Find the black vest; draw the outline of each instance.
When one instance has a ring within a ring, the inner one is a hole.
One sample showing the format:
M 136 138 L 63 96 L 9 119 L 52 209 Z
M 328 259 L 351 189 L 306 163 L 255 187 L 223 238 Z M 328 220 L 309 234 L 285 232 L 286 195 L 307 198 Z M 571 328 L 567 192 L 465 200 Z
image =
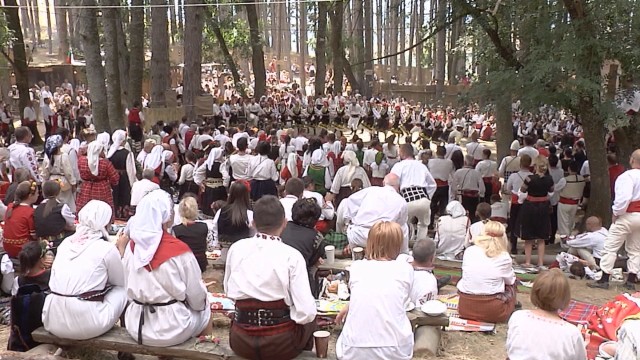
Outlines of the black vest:
M 208 228 L 207 224 L 199 222 L 195 222 L 186 226 L 182 224 L 173 227 L 174 236 L 180 240 L 187 244 L 195 256 L 202 272 L 205 272 L 208 262 L 206 257 Z
M 44 215 L 44 211 L 46 203 L 44 203 L 37 207 L 34 212 L 34 221 L 36 236 L 39 237 L 56 236 L 62 233 L 66 226 L 66 221 L 61 212 L 64 204 L 57 204 L 45 218 Z M 55 200 L 47 200 L 50 201 L 57 201 Z

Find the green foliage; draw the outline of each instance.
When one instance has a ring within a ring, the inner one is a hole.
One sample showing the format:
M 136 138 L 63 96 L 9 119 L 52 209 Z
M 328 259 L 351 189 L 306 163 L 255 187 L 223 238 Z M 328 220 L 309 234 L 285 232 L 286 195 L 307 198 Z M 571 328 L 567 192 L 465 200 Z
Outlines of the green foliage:
M 207 62 L 211 60 L 220 62 L 224 62 L 223 56 L 220 50 L 219 45 L 214 33 L 213 28 L 215 21 L 220 28 L 227 46 L 229 50 L 236 59 L 251 57 L 251 51 L 248 25 L 246 21 L 234 16 L 228 16 L 224 18 L 217 18 L 214 7 L 209 7 L 208 10 L 209 13 L 205 21 L 202 49 L 203 51 L 203 59 Z

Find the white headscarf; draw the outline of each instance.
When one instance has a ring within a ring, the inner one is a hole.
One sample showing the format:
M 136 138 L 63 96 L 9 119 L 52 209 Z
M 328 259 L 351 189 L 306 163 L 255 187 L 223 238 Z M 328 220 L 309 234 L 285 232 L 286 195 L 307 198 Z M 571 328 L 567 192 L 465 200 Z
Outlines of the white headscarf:
M 298 171 L 297 163 L 298 155 L 295 153 L 290 153 L 287 158 L 286 166 L 288 168 L 292 178 L 296 178 L 299 176 Z
M 149 264 L 158 248 L 160 242 L 164 231 L 163 224 L 173 220 L 172 213 L 173 205 L 169 194 L 162 190 L 154 190 L 143 197 L 136 208 L 136 214 L 128 221 L 129 237 L 135 244 L 133 259 L 134 268 L 139 269 Z
M 109 134 L 110 133 L 104 132 L 99 134 L 98 134 L 96 138 L 96 141 L 101 143 L 105 152 L 109 147 L 110 140 L 111 138 Z
M 171 150 L 164 150 L 162 153 L 162 158 L 164 162 L 169 162 L 171 161 L 174 154 Z
M 80 211 L 78 214 L 78 223 L 75 234 L 69 237 L 66 241 L 68 241 L 75 245 L 84 245 L 92 241 L 106 239 L 108 234 L 105 228 L 111 221 L 112 213 L 112 207 L 103 201 L 95 200 L 90 200 Z
M 209 171 L 213 167 L 214 163 L 222 158 L 224 153 L 222 149 L 218 147 L 214 148 L 212 148 L 207 158 L 206 163 L 207 168 Z
M 88 165 L 91 172 L 94 176 L 97 176 L 99 172 L 99 163 L 100 155 L 104 153 L 104 148 L 103 144 L 97 141 L 93 141 L 88 145 L 87 154 Z
M 69 143 L 70 147 L 74 149 L 77 152 L 79 150 L 80 146 L 80 142 L 79 140 L 74 138 L 75 139 L 71 139 Z
M 320 166 L 325 166 L 325 167 L 329 165 L 327 158 L 323 150 L 321 149 L 317 149 L 312 153 L 311 160 L 311 165 Z
M 124 141 L 125 143 L 126 136 L 126 132 L 123 130 L 116 130 L 111 137 L 113 142 L 109 149 L 106 157 L 110 159 L 121 146 L 122 148 Z
M 359 164 L 357 157 L 354 151 L 350 150 L 345 150 L 342 154 L 343 163 L 348 166 L 347 180 L 348 179 L 353 180 L 353 176 L 355 175 L 355 171 L 356 171 Z
M 144 169 L 149 168 L 154 170 L 163 163 L 164 157 L 163 159 L 163 154 L 164 148 L 160 145 L 156 145 L 149 154 L 145 157 L 143 167 Z
M 466 211 L 460 202 L 453 200 L 455 201 L 450 201 L 446 207 L 446 212 L 453 218 L 457 218 L 466 215 Z

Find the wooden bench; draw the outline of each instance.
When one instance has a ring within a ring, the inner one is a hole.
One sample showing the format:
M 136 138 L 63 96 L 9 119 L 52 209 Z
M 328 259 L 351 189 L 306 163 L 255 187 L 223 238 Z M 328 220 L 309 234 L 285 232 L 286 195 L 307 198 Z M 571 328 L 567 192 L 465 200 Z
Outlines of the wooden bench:
M 39 343 L 52 344 L 62 347 L 87 347 L 95 349 L 125 352 L 136 354 L 140 354 L 156 356 L 171 357 L 178 359 L 201 360 L 212 360 L 243 359 L 233 353 L 226 343 L 222 343 L 218 345 L 207 343 L 196 344 L 196 339 L 191 339 L 179 345 L 168 347 L 156 347 L 137 344 L 131 337 L 125 329 L 121 327 L 115 327 L 103 335 L 95 338 L 84 340 L 75 340 L 60 338 L 48 333 L 42 326 L 32 333 L 33 339 Z M 315 352 L 306 351 L 296 358 L 306 360 L 316 359 Z M 329 354 L 328 359 L 335 359 L 334 354 Z

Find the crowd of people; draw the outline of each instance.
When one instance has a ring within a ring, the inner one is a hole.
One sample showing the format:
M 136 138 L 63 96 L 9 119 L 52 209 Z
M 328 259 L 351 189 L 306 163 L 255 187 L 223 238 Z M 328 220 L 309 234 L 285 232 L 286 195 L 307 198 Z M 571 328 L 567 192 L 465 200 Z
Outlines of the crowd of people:
M 345 324 L 335 349 L 340 359 L 411 359 L 414 339 L 404 308 L 408 300 L 418 305 L 435 298 L 446 282 L 432 275 L 435 258 L 462 261 L 462 278 L 457 284 L 460 317 L 471 320 L 509 324 L 507 350 L 512 360 L 533 352 L 549 355 L 533 358 L 584 359 L 584 347 L 578 330 L 563 322 L 555 313 L 569 302 L 569 285 L 560 270 L 546 271 L 545 246 L 559 242 L 567 250 L 555 266 L 577 275 L 602 270 L 602 278 L 589 286 L 606 288 L 620 247 L 625 244 L 628 256 L 626 288 L 634 289 L 638 267 L 635 214 L 640 210 L 640 150 L 632 155 L 629 170 L 618 164 L 614 153 L 608 154 L 616 220 L 608 232 L 597 217 L 585 219 L 586 231 L 577 234 L 576 212 L 589 205 L 589 168 L 579 118 L 548 106 L 524 114 L 515 102 L 511 154 L 497 161 L 489 143 L 496 136 L 492 113 L 478 108 L 431 107 L 402 99 L 364 98 L 358 95 L 302 97 L 296 92 L 275 92 L 257 100 L 225 99 L 222 105 L 215 104 L 212 118 L 146 123 L 141 101 L 127 110 L 127 125 L 110 133 L 97 133 L 86 118 L 90 102 L 69 111 L 75 114 L 65 121 L 66 100 L 75 93 L 63 85 L 59 98 L 44 96 L 45 143 L 42 163 L 31 145 L 33 120 L 25 115 L 22 126 L 13 130 L 14 143 L 0 150 L 0 159 L 6 163 L 1 211 L 4 215 L 3 247 L 19 274 L 12 292 L 15 298 L 43 293 L 39 318 L 31 310 L 15 316 L 37 317 L 44 328 L 60 338 L 87 339 L 106 333 L 118 320 L 137 343 L 152 346 L 171 346 L 212 331 L 211 312 L 202 275 L 208 264 L 206 251 L 228 248 L 223 288 L 227 296 L 235 301 L 236 313 L 229 339 L 231 348 L 242 357 L 288 359 L 311 347 L 319 288 L 317 269 L 323 262 L 325 245 L 334 245 L 338 255 L 347 256 L 357 247 L 364 248 L 366 261 L 354 262 L 350 270 L 350 303 L 335 320 Z M 530 296 L 537 310 L 513 312 L 519 307 L 515 287 L 514 256 L 524 251 L 523 269 L 540 272 Z M 112 243 L 106 240 L 116 219 L 127 224 Z M 53 102 L 63 110 L 61 118 L 48 115 Z M 365 130 L 371 135 L 367 144 L 360 137 Z M 34 345 L 32 338 L 15 342 Z M 77 122 L 82 111 L 86 121 Z

